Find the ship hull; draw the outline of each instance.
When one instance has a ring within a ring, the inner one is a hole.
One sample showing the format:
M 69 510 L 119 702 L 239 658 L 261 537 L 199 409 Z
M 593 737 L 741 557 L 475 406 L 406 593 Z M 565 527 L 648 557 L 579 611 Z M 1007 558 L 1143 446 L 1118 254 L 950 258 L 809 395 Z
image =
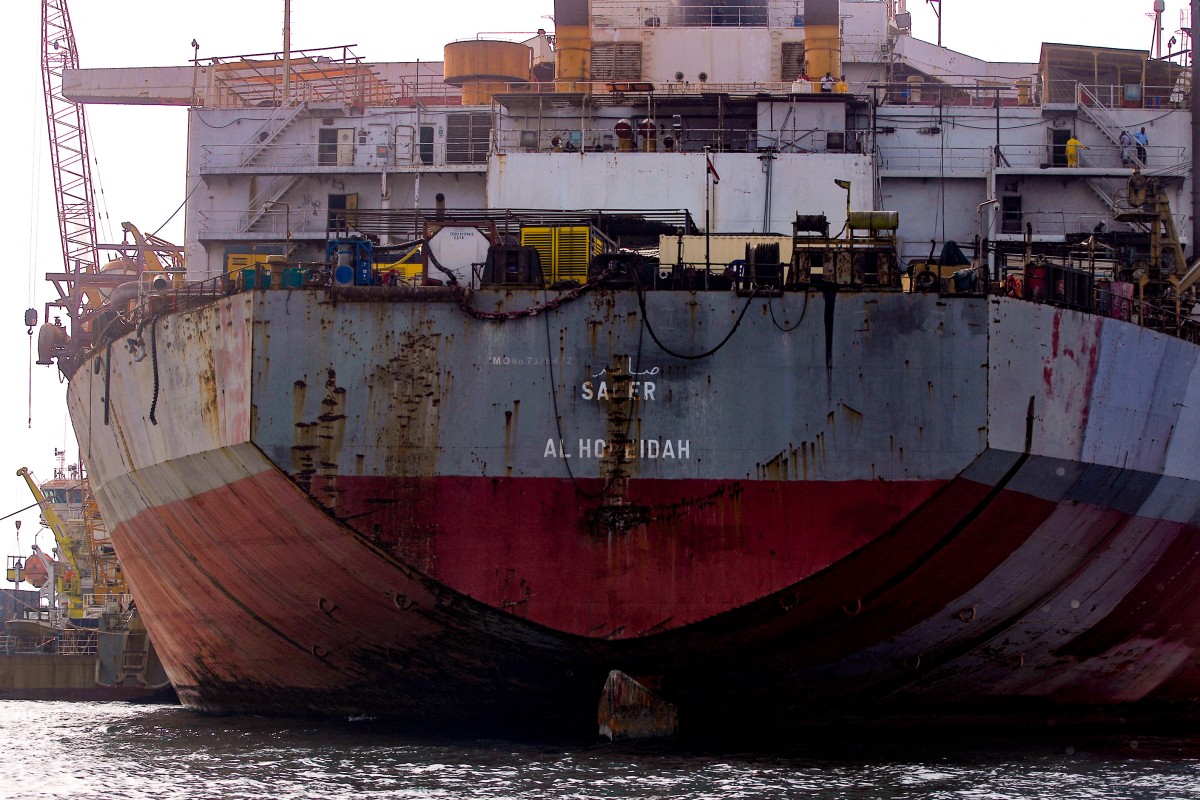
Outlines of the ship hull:
M 94 486 L 147 625 L 182 702 L 201 710 L 384 716 L 422 727 L 594 733 L 596 705 L 610 669 L 636 676 L 678 707 L 683 731 L 777 730 L 846 724 L 1033 724 L 1197 717 L 1200 565 L 1193 563 L 1200 499 L 1190 396 L 1200 390 L 1194 346 L 1122 323 L 1015 301 L 860 293 L 741 298 L 731 294 L 603 290 L 529 317 L 543 292 L 479 292 L 465 309 L 441 295 L 331 298 L 322 291 L 254 292 L 170 312 L 83 364 L 71 381 L 70 406 Z

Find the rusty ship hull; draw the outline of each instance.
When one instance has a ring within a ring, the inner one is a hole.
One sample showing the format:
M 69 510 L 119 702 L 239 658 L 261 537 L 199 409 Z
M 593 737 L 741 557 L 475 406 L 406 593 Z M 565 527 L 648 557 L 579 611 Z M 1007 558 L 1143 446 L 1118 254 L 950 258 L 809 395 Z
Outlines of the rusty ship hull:
M 89 471 L 146 623 L 183 704 L 207 711 L 390 717 L 418 727 L 594 732 L 597 701 L 610 669 L 635 676 L 678 707 L 681 730 L 777 730 L 838 724 L 997 723 L 1196 719 L 1200 655 L 1197 431 L 1198 351 L 1194 344 L 1113 319 L 1006 298 L 825 290 L 769 296 L 599 287 L 545 308 L 553 290 L 250 290 L 156 313 L 122 344 L 95 349 L 76 366 L 68 402 Z

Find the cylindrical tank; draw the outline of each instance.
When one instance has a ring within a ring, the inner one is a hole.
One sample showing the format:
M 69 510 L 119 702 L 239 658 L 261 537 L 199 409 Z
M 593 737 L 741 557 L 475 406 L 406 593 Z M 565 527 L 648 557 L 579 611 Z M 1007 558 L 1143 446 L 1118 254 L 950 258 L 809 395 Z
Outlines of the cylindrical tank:
M 1030 104 L 1031 88 L 1031 79 L 1026 77 L 1017 79 L 1016 84 L 1018 105 L 1022 106 L 1026 106 Z
M 101 274 L 108 277 L 115 275 L 135 276 L 139 274 L 140 267 L 136 259 L 122 256 L 106 262 L 100 269 Z M 104 288 L 98 290 L 99 297 L 97 298 L 96 305 L 107 299 L 112 289 Z
M 922 88 L 925 81 L 924 76 L 916 75 L 912 75 L 907 78 L 909 97 L 909 101 L 915 104 L 922 102 Z
M 588 0 L 554 0 L 556 91 L 563 92 L 586 91 L 591 78 L 590 59 L 591 44 L 590 11 Z
M 515 42 L 491 40 L 466 40 L 447 44 L 444 48 L 444 64 L 445 82 L 463 88 L 462 105 L 478 105 L 490 103 L 494 94 L 512 91 L 511 84 L 524 84 L 530 80 L 531 49 L 526 45 Z
M 842 66 L 840 52 L 840 0 L 806 0 L 803 6 L 805 29 L 805 54 L 810 78 L 819 81 L 827 72 L 836 79 L 842 75 Z
M 851 211 L 848 218 L 848 227 L 852 229 L 873 231 L 894 230 L 898 227 L 899 212 L 894 210 L 877 211 L 872 209 L 865 211 Z

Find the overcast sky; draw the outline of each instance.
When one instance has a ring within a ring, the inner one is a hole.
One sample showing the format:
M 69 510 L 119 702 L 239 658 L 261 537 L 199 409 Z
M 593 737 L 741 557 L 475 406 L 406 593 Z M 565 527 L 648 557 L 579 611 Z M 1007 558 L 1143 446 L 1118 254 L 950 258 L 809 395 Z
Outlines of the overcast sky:
M 19 466 L 29 466 L 41 479 L 50 477 L 56 448 L 65 448 L 76 459 L 77 447 L 67 425 L 63 386 L 50 368 L 32 368 L 32 425 L 29 429 L 30 347 L 22 322 L 25 307 L 41 308 L 52 292 L 43 274 L 63 268 L 49 163 L 40 68 L 40 4 L 31 0 L 6 0 L 0 13 L 7 35 L 6 103 L 11 117 L 1 132 L 10 184 L 0 198 L 8 224 L 10 284 L 0 296 L 1 366 L 9 378 L 3 398 L 6 448 L 0 462 L 0 516 L 29 504 L 31 496 L 14 474 Z M 200 58 L 275 51 L 281 48 L 283 0 L 208 0 L 202 3 L 167 4 L 155 0 L 69 0 L 81 63 L 85 67 L 183 66 L 193 57 L 192 40 L 198 41 Z M 481 34 L 520 40 L 542 27 L 552 30 L 553 0 L 445 0 L 439 3 L 292 0 L 292 45 L 296 50 L 356 44 L 356 54 L 375 61 L 441 60 L 444 43 Z M 183 241 L 182 215 L 167 220 L 186 194 L 184 169 L 185 113 L 182 109 L 92 105 L 88 117 L 101 242 L 119 241 L 122 220 L 175 241 Z M 1090 0 L 1086 3 L 1037 0 L 942 0 L 942 43 L 949 48 L 991 60 L 1036 62 L 1041 41 L 1150 49 L 1153 41 L 1152 0 Z M 932 7 L 926 0 L 908 0 L 916 37 L 935 42 L 938 30 Z M 1168 0 L 1163 20 L 1163 45 L 1180 26 L 1181 0 Z M 13 519 L 0 521 L 0 555 L 15 554 Z M 24 512 L 20 552 L 27 552 L 37 525 L 35 512 Z

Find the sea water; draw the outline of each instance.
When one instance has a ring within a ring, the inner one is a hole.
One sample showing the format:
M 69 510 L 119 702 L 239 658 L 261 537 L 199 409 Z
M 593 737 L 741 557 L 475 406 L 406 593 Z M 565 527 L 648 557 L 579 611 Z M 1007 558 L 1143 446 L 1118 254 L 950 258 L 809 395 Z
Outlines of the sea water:
M 1196 738 L 1040 736 L 1033 740 L 909 735 L 898 741 L 844 739 L 815 743 L 779 742 L 745 750 L 689 744 L 534 743 L 498 740 L 417 738 L 374 723 L 201 715 L 177 706 L 0 701 L 0 797 L 49 799 L 200 798 L 247 799 L 264 798 L 535 798 L 583 800 L 594 798 L 845 798 L 1003 800 L 1026 798 L 1106 800 L 1200 798 L 1200 731 Z

